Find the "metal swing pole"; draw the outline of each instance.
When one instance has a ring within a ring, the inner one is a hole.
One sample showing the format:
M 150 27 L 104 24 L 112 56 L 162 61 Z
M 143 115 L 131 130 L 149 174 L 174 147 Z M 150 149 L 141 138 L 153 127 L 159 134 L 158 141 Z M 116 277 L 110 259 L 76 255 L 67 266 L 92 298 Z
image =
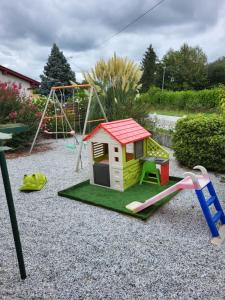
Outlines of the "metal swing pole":
M 75 98 L 74 94 L 75 96 L 74 90 L 73 88 L 72 93 L 72 100 L 73 104 L 72 102 L 73 107 L 72 105 L 73 109 L 73 116 L 74 114 L 73 122 L 74 130 L 76 133 L 76 121 L 75 106 L 75 99 L 73 98 Z M 74 138 L 74 148 L 75 146 L 76 141 Z
M 99 97 L 95 88 L 94 87 L 94 91 L 98 102 L 104 117 L 106 121 L 107 123 L 108 121 L 108 120 L 103 107 Z
M 0 150 L 0 164 L 2 175 L 4 187 L 5 191 L 10 218 L 12 229 L 13 235 L 16 251 L 17 257 L 20 273 L 21 279 L 25 279 L 26 277 L 26 273 L 23 255 L 21 243 L 20 238 L 17 221 L 15 209 L 13 199 L 11 188 L 8 171 L 4 152 Z
M 81 121 L 80 108 L 79 101 L 81 100 L 77 100 L 77 107 L 79 122 L 79 131 L 81 134 Z
M 65 139 L 65 133 L 64 124 L 63 117 L 61 117 L 61 121 L 63 136 L 64 141 Z M 63 99 L 63 95 L 60 89 L 59 92 L 60 90 L 61 103 L 65 104 L 64 103 Z M 60 112 L 61 114 L 62 116 L 62 111 Z M 67 129 L 66 127 L 66 131 L 67 133 Z
M 93 95 L 93 91 L 94 89 L 92 85 L 91 88 L 91 89 L 88 102 L 87 112 L 85 118 L 84 126 L 83 129 L 82 136 L 83 138 L 86 132 L 86 129 L 89 115 L 90 111 L 90 107 Z M 81 157 L 81 155 L 83 143 L 82 140 L 79 146 L 78 152 L 75 164 L 75 171 L 78 172 L 79 168 L 79 164 Z
M 57 115 L 56 104 L 55 100 L 56 92 L 54 89 L 53 98 L 54 108 L 55 116 L 55 120 L 56 124 L 55 122 L 55 128 L 56 140 L 58 140 L 58 124 Z
M 47 100 L 43 113 L 41 119 L 39 123 L 38 129 L 37 130 L 33 141 L 29 152 L 31 154 L 32 151 L 36 141 L 38 135 L 42 124 L 44 118 L 47 110 L 48 105 L 50 101 L 53 91 L 51 88 L 51 90 Z
M 74 97 L 75 99 L 74 92 L 74 88 L 73 91 L 72 96 L 73 106 L 74 120 L 73 119 L 74 123 L 74 131 L 76 131 L 76 122 L 75 107 L 75 101 Z

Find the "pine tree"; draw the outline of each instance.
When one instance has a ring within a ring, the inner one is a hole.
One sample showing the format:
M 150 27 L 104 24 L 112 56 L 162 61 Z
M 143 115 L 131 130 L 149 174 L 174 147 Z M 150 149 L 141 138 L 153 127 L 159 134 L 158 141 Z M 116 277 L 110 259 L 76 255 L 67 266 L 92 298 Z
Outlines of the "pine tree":
M 141 68 L 143 72 L 140 82 L 142 85 L 141 91 L 144 92 L 146 92 L 149 88 L 150 86 L 154 84 L 156 67 L 156 64 L 157 56 L 151 44 L 146 51 L 142 60 L 141 64 Z
M 41 77 L 41 94 L 46 95 L 48 95 L 52 86 L 66 85 L 70 85 L 70 81 L 76 82 L 75 75 L 76 74 L 72 71 L 70 66 L 62 51 L 60 51 L 57 45 L 53 44 L 50 55 L 49 55 L 47 63 L 44 67 L 43 75 L 39 76 Z

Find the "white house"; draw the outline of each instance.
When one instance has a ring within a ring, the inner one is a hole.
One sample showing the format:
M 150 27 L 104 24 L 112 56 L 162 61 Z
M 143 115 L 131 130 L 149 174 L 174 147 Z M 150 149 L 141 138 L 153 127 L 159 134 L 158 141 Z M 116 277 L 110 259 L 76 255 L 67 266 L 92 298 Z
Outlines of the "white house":
M 18 86 L 21 87 L 20 92 L 21 95 L 24 95 L 28 97 L 32 95 L 33 91 L 34 88 L 39 87 L 40 83 L 40 82 L 21 74 L 17 72 L 0 65 L 0 82 L 9 83 L 14 83 Z

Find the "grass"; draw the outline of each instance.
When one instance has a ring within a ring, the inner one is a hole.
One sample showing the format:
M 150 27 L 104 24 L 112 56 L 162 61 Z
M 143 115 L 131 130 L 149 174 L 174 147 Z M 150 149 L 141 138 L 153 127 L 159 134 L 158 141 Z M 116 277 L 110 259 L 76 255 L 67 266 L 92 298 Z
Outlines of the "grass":
M 174 193 L 164 198 L 158 202 L 142 211 L 138 213 L 134 213 L 126 209 L 126 205 L 134 201 L 144 202 L 150 198 L 178 182 L 181 178 L 174 177 L 170 177 L 169 181 L 165 186 L 161 186 L 154 184 L 150 184 L 146 183 L 141 185 L 138 184 L 130 188 L 123 192 L 121 192 L 100 186 L 92 185 L 87 181 L 81 183 L 66 189 L 57 193 L 61 196 L 80 201 L 90 204 L 107 208 L 108 209 L 133 216 L 144 220 L 151 216 L 158 208 L 172 199 L 172 198 L 177 192 Z

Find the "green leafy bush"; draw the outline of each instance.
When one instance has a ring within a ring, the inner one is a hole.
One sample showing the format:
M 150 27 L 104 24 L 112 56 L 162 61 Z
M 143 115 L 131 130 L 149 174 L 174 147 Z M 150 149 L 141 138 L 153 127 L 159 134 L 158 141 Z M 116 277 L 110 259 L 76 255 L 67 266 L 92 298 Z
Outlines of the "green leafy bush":
M 9 85 L 6 83 L 0 82 L 0 123 L 5 123 L 15 116 L 15 113 L 13 116 L 12 112 L 16 112 L 20 109 L 21 103 L 20 103 L 18 95 L 19 95 L 19 91 L 16 85 Z
M 141 95 L 141 98 L 149 101 L 150 105 L 156 109 L 179 110 L 190 112 L 215 112 L 219 110 L 219 106 L 221 99 L 225 97 L 225 90 L 223 86 L 211 89 L 207 89 L 196 91 L 192 90 L 182 91 L 166 91 L 168 90 L 161 91 L 161 89 L 154 87 L 149 89 L 147 93 Z
M 29 130 L 27 132 L 13 135 L 13 138 L 8 144 L 14 148 L 21 148 L 28 144 L 32 139 L 35 133 L 41 114 L 36 106 L 32 103 L 31 99 L 19 96 L 20 89 L 16 84 L 12 84 L 4 83 L 0 82 L 0 123 L 4 124 L 11 123 L 22 123 L 29 126 Z
M 223 97 L 220 102 L 220 109 L 221 113 L 225 116 L 225 97 Z
M 178 161 L 182 164 L 186 166 L 191 168 L 196 165 L 202 165 L 210 170 L 225 171 L 225 118 L 222 116 L 213 115 L 209 116 L 202 115 L 198 115 L 194 117 L 187 117 L 178 121 L 176 126 L 174 135 L 173 140 L 173 147 L 175 151 L 175 155 Z

